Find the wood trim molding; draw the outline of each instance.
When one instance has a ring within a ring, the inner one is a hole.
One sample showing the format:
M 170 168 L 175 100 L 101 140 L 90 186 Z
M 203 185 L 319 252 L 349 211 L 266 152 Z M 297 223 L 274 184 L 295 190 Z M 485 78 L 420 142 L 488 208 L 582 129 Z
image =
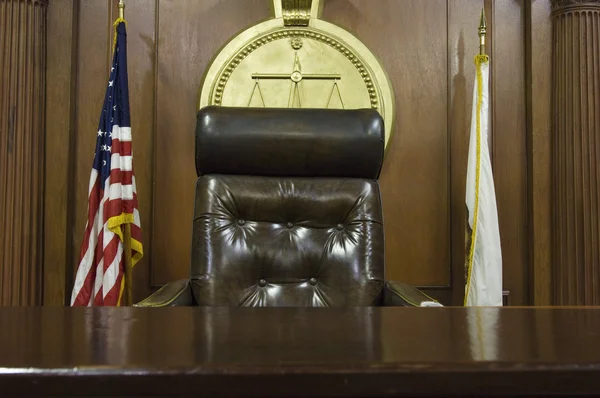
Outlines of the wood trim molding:
M 600 0 L 552 0 L 552 10 L 557 12 L 562 11 L 569 11 L 575 9 L 592 7 L 597 6 L 595 7 L 600 7 Z
M 529 303 L 536 306 L 552 304 L 552 272 L 551 263 L 552 241 L 551 233 L 552 207 L 551 191 L 552 181 L 551 169 L 552 95 L 552 29 L 551 14 L 552 8 L 550 0 L 539 0 L 534 2 L 524 1 L 526 20 L 526 81 L 527 133 L 528 207 L 529 267 Z
M 72 247 L 73 203 L 75 159 L 75 94 L 77 79 L 77 40 L 79 0 L 52 1 L 48 9 L 48 36 L 47 87 L 46 102 L 47 106 L 46 121 L 46 131 L 47 137 L 45 149 L 47 154 L 45 168 L 46 172 L 44 206 L 44 270 L 43 274 L 44 286 L 43 305 L 65 305 L 69 297 L 68 289 L 72 286 L 73 273 L 72 264 Z
M 42 240 L 44 167 L 45 97 L 46 23 L 47 1 L 2 1 L 0 9 L 0 63 L 2 70 L 0 77 L 0 161 L 0 306 L 37 305 L 41 303 Z
M 598 240 L 600 233 L 600 129 L 600 60 L 598 52 L 598 44 L 600 37 L 600 1 L 554 1 L 553 24 L 553 157 L 553 177 L 552 206 L 554 305 L 600 305 L 600 251 Z

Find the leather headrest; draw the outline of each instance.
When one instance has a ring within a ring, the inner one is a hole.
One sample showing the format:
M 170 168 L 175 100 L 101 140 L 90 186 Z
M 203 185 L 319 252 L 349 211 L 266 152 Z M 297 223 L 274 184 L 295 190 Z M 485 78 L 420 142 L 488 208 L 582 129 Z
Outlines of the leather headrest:
M 370 109 L 346 110 L 320 109 L 246 108 L 208 106 L 200 110 L 197 115 L 196 140 L 196 168 L 198 175 L 209 174 L 227 174 L 275 176 L 378 178 L 382 164 L 384 152 L 384 123 L 378 112 Z

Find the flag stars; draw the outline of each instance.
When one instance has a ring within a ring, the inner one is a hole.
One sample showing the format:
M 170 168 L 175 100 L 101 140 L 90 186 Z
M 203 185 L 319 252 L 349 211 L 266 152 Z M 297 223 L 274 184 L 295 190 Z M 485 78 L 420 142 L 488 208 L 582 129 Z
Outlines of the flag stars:
M 109 81 L 109 87 L 112 87 L 114 82 L 115 81 L 110 80 L 112 81 Z
M 113 107 L 113 111 L 116 111 L 117 106 L 115 104 Z
M 100 130 L 98 130 L 98 134 L 97 132 L 98 136 L 102 136 L 104 133 Z

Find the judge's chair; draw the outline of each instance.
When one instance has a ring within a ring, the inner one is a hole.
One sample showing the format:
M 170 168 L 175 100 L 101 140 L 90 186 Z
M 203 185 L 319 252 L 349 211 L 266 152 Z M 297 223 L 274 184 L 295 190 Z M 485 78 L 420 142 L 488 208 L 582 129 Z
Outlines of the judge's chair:
M 235 306 L 254 307 L 287 306 L 305 307 L 378 306 L 384 305 L 417 306 L 434 301 L 412 287 L 398 282 L 385 282 L 384 231 L 380 190 L 377 182 L 384 155 L 384 128 L 382 119 L 375 110 L 287 109 L 211 107 L 198 111 L 196 133 L 196 165 L 197 175 L 193 225 L 190 278 L 170 283 L 136 305 L 143 307 L 176 306 Z

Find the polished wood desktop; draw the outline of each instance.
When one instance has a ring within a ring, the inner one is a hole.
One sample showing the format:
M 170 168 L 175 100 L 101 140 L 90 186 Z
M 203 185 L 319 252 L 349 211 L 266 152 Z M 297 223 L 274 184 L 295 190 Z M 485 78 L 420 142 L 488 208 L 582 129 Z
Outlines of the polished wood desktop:
M 29 396 L 98 396 L 325 397 L 365 397 L 479 395 L 512 396 L 558 394 L 568 396 L 600 393 L 600 309 L 584 308 L 513 308 L 491 309 L 439 308 L 348 308 L 344 309 L 312 308 L 96 308 L 84 309 L 31 307 L 0 309 L 0 390 L 2 394 Z

